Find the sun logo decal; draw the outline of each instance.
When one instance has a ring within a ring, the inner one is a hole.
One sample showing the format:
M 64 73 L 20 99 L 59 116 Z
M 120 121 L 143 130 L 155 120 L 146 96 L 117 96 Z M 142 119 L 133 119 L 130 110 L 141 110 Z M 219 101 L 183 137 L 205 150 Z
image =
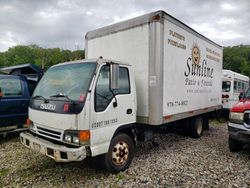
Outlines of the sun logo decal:
M 200 62 L 200 50 L 198 46 L 199 45 L 194 44 L 192 48 L 192 58 L 193 64 L 194 64 L 198 65 Z

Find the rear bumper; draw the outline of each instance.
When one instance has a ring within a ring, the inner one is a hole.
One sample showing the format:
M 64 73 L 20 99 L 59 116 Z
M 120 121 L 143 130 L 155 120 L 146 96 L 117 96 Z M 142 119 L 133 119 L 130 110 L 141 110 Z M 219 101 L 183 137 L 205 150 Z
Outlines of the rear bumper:
M 250 129 L 247 129 L 244 125 L 240 124 L 236 124 L 236 123 L 229 122 L 228 126 L 229 134 L 230 137 L 243 143 L 250 143 Z
M 22 144 L 26 146 L 26 147 L 39 152 L 53 159 L 58 162 L 63 162 L 80 161 L 86 158 L 87 154 L 86 153 L 86 147 L 84 146 L 77 148 L 68 148 L 68 147 L 52 143 L 44 139 L 38 138 L 27 132 L 25 132 L 20 134 L 20 139 Z

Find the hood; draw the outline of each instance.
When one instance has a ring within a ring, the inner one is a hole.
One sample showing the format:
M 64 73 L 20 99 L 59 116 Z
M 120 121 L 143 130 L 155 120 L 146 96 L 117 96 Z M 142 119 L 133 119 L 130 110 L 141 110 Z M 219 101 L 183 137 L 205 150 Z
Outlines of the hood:
M 231 108 L 231 112 L 244 112 L 246 110 L 250 110 L 250 100 L 245 99 L 243 100 L 242 100 L 237 103 Z

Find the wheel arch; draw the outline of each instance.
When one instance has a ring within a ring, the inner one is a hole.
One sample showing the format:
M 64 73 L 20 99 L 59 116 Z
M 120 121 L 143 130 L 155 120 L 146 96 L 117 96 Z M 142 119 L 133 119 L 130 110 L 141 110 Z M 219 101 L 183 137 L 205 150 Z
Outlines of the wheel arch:
M 133 141 L 135 145 L 135 143 L 137 138 L 136 131 L 136 124 L 128 124 L 121 126 L 117 128 L 112 137 L 112 139 L 119 134 L 123 133 L 128 135 Z

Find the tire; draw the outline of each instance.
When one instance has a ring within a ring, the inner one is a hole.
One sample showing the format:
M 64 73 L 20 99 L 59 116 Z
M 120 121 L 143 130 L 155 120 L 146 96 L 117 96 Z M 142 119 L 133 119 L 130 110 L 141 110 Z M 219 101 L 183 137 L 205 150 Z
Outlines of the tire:
M 107 170 L 112 173 L 118 173 L 119 171 L 123 171 L 128 168 L 131 163 L 134 156 L 134 144 L 131 138 L 126 134 L 119 134 L 115 136 L 111 141 L 108 153 L 105 154 L 104 160 L 104 164 Z
M 200 117 L 193 117 L 192 119 L 191 117 L 190 124 L 190 136 L 193 138 L 200 138 L 202 136 L 203 130 L 203 119 Z
M 203 118 L 203 130 L 209 130 L 210 129 L 209 124 L 209 119 L 208 115 L 204 115 Z
M 237 152 L 241 150 L 242 150 L 242 149 L 244 145 L 244 144 L 234 139 L 229 136 L 228 145 L 229 143 L 229 148 L 231 152 Z

